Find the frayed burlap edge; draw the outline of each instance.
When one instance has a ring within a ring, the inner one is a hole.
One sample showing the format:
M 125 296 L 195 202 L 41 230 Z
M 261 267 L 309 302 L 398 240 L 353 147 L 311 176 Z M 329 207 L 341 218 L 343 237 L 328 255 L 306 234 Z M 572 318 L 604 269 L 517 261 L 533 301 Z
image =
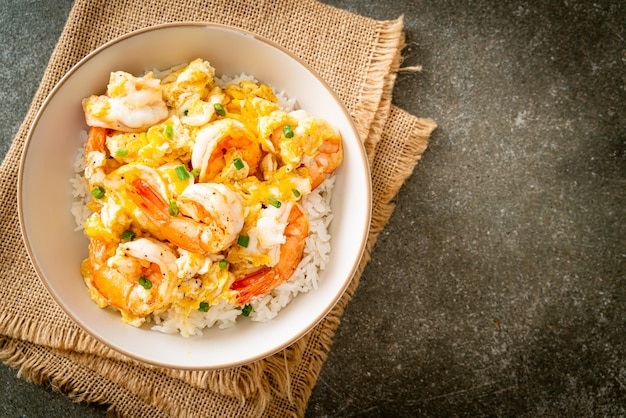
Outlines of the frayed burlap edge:
M 354 120 L 363 141 L 370 166 L 372 166 L 376 145 L 380 139 L 384 125 L 387 119 L 391 104 L 392 92 L 401 58 L 400 53 L 404 46 L 403 16 L 394 21 L 382 21 L 378 23 L 378 29 L 379 37 L 370 56 L 370 70 L 367 78 L 364 82 L 362 93 L 354 110 Z
M 167 417 L 158 407 L 144 402 L 135 394 L 123 388 L 89 368 L 81 365 L 60 351 L 25 341 L 0 336 L 0 360 L 6 364 L 17 370 L 18 376 L 35 384 L 49 386 L 53 391 L 63 394 L 76 402 L 83 402 L 100 405 L 108 405 L 107 415 L 112 417 L 133 416 Z M 70 368 L 74 371 L 71 376 L 57 372 L 65 368 Z

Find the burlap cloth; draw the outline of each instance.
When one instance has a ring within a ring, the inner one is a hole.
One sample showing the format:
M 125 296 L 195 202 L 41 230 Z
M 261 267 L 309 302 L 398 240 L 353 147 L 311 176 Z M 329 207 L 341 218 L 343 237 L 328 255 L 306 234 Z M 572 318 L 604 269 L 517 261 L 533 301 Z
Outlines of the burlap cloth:
M 309 0 L 198 1 L 180 0 L 134 2 L 78 0 L 74 5 L 28 113 L 1 167 L 0 177 L 3 236 L 0 253 L 0 360 L 17 369 L 21 376 L 39 384 L 46 384 L 78 401 L 110 404 L 110 413 L 125 416 L 303 416 L 310 395 L 329 350 L 343 311 L 358 285 L 360 275 L 370 256 L 371 249 L 393 210 L 392 199 L 425 150 L 435 122 L 417 118 L 391 105 L 392 89 L 400 63 L 404 38 L 402 18 L 390 21 L 376 21 Z M 62 76 L 79 60 L 98 46 L 129 31 L 161 23 L 175 21 L 196 21 L 229 24 L 260 34 L 288 48 L 312 66 L 335 90 L 354 118 L 370 159 L 373 187 L 373 217 L 368 244 L 362 263 L 347 292 L 328 316 L 311 332 L 288 348 L 266 359 L 242 367 L 213 371 L 185 371 L 162 369 L 143 364 L 112 351 L 79 329 L 54 302 L 36 276 L 24 247 L 18 224 L 16 189 L 19 162 L 25 138 L 35 115 L 46 96 Z

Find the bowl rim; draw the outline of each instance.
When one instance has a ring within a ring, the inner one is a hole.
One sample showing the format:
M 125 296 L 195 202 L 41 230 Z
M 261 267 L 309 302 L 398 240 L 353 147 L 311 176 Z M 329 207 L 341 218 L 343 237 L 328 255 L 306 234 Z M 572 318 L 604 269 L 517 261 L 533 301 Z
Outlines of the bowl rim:
M 313 330 L 334 308 L 345 293 L 355 276 L 365 253 L 371 226 L 373 205 L 371 169 L 365 147 L 352 116 L 334 90 L 310 65 L 291 51 L 276 42 L 256 33 L 230 25 L 208 22 L 182 21 L 157 24 L 134 30 L 121 35 L 99 46 L 79 60 L 60 78 L 46 96 L 33 118 L 24 141 L 19 162 L 17 182 L 17 202 L 19 226 L 23 242 L 32 266 L 48 293 L 65 314 L 87 334 L 114 351 L 141 362 L 165 368 L 185 370 L 211 370 L 242 366 L 268 357 L 290 346 Z M 49 104 L 66 82 L 84 65 L 94 57 L 106 50 L 130 38 L 150 32 L 177 27 L 192 27 L 224 30 L 251 37 L 283 53 L 300 65 L 320 83 L 339 106 L 358 144 L 359 158 L 363 163 L 366 183 L 365 188 L 368 194 L 365 216 L 366 228 L 362 231 L 359 243 L 358 255 L 352 262 L 349 275 L 344 281 L 340 289 L 312 321 L 288 339 L 270 349 L 238 361 L 234 361 L 216 366 L 194 366 L 178 365 L 142 357 L 110 342 L 93 331 L 80 317 L 69 310 L 48 280 L 36 260 L 35 251 L 32 247 L 28 237 L 23 203 L 25 166 L 34 133 Z

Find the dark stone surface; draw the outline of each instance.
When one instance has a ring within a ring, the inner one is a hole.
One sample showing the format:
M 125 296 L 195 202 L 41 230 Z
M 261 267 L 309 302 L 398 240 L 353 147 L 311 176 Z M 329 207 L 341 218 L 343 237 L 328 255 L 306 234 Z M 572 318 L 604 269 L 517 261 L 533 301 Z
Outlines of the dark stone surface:
M 378 241 L 355 296 L 347 308 L 328 359 L 310 399 L 307 417 L 409 416 L 626 416 L 626 215 L 626 4 L 622 2 L 569 0 L 556 2 L 486 1 L 479 4 L 458 1 L 418 2 L 345 0 L 323 2 L 377 19 L 393 19 L 403 14 L 407 39 L 405 65 L 423 65 L 421 73 L 400 73 L 394 93 L 394 103 L 415 115 L 434 118 L 439 125 L 424 157 L 397 197 L 395 212 Z M 1 147 L 3 156 L 24 117 L 72 2 L 10 1 L 0 5 L 0 32 L 2 48 L 0 98 L 4 120 Z M 0 416 L 102 416 L 104 410 L 74 403 L 50 390 L 24 382 L 4 365 L 0 369 Z

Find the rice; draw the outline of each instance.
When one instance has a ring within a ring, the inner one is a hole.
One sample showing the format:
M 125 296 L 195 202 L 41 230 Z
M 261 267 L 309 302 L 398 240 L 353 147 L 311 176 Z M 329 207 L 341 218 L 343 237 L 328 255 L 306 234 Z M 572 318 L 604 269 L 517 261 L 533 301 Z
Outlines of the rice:
M 324 270 L 329 261 L 331 248 L 328 228 L 333 218 L 330 203 L 335 180 L 335 176 L 331 176 L 309 194 L 301 198 L 300 203 L 309 218 L 309 234 L 305 241 L 303 257 L 291 278 L 265 295 L 258 297 L 250 302 L 252 309 L 247 319 L 256 322 L 267 322 L 271 320 L 300 293 L 305 293 L 317 288 L 320 278 L 320 272 Z M 242 308 L 221 299 L 220 303 L 210 306 L 207 312 L 186 308 L 180 304 L 174 303 L 164 311 L 151 314 L 147 319 L 147 323 L 152 323 L 151 330 L 172 334 L 179 333 L 185 337 L 202 335 L 202 329 L 215 327 L 222 329 L 229 328 L 235 325 L 242 315 Z M 84 230 L 85 222 L 92 212 L 88 209 L 87 204 L 91 198 L 84 175 L 84 146 L 80 146 L 76 153 L 74 167 L 75 175 L 69 179 L 74 200 L 71 207 L 71 212 L 75 219 L 77 230 Z M 201 291 L 201 280 L 194 278 L 182 283 L 176 291 L 181 298 Z M 234 77 L 223 76 L 215 79 L 216 85 L 223 87 L 229 84 L 247 80 L 258 83 L 251 75 L 241 74 Z M 280 107 L 287 111 L 295 109 L 298 105 L 295 99 L 288 98 L 284 91 L 275 92 Z M 85 142 L 88 133 L 81 131 L 81 144 Z M 185 286 L 185 291 L 180 289 Z

